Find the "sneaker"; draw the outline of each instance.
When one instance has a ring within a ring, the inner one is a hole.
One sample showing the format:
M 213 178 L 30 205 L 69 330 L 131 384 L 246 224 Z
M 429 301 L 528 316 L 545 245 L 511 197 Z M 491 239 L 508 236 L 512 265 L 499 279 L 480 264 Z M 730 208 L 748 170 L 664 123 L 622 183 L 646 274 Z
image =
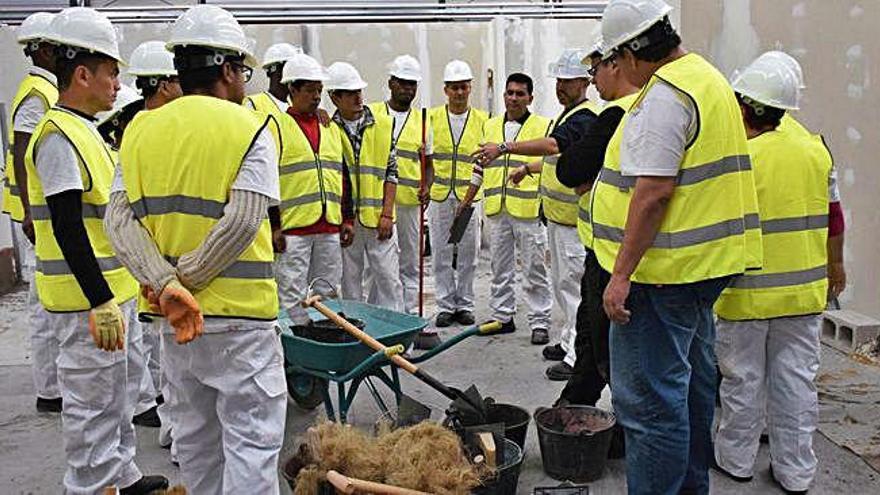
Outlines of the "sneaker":
M 516 327 L 514 322 L 512 318 L 511 320 L 501 323 L 501 327 L 497 330 L 485 333 L 481 333 L 481 335 L 492 335 L 512 333 L 516 331 Z M 492 323 L 497 322 L 497 320 L 491 320 L 484 323 Z
M 435 323 L 436 327 L 441 327 L 439 328 L 447 327 L 451 326 L 454 322 L 455 316 L 453 313 L 442 311 L 436 316 Z
M 769 470 L 770 475 L 773 481 L 785 494 L 790 495 L 806 495 L 808 492 L 808 490 L 791 490 L 785 487 L 776 477 L 773 470 L 772 465 L 772 459 L 771 464 Z
M 533 328 L 531 335 L 531 344 L 536 345 L 544 345 L 549 343 L 549 331 L 545 328 Z
M 45 413 L 58 413 L 62 412 L 63 408 L 63 403 L 62 398 L 50 399 L 42 398 L 37 396 L 36 404 L 36 408 L 38 412 Z
M 574 375 L 574 368 L 563 362 L 559 362 L 547 368 L 545 373 L 548 379 L 552 381 L 567 381 L 570 377 Z
M 744 477 L 735 475 L 721 467 L 713 457 L 710 461 L 710 467 L 714 470 L 726 477 L 736 482 L 741 483 L 747 483 L 753 481 L 753 476 L 748 476 Z
M 433 349 L 442 343 L 442 341 L 438 334 L 433 332 L 420 332 L 416 337 L 414 343 L 414 348 L 418 350 L 429 350 Z
M 457 322 L 463 325 L 472 325 L 476 322 L 473 313 L 468 310 L 459 310 L 455 312 L 454 318 Z
M 161 421 L 157 412 L 157 406 L 154 406 L 149 409 L 133 417 L 132 422 L 133 424 L 146 427 L 157 428 L 161 426 Z
M 159 490 L 163 490 L 167 489 L 169 485 L 169 481 L 166 477 L 158 475 L 151 476 L 143 476 L 135 483 L 125 488 L 119 490 L 120 495 L 148 495 Z
M 566 351 L 562 348 L 561 344 L 557 343 L 557 344 L 547 346 L 542 350 L 542 354 L 545 359 L 551 361 L 562 361 L 566 355 Z

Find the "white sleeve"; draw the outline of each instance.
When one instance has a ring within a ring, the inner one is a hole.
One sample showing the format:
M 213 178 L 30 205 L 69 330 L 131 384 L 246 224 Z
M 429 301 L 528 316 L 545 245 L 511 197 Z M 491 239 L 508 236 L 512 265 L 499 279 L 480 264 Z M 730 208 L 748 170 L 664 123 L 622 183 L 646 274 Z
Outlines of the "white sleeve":
M 110 193 L 112 194 L 118 192 L 125 192 L 125 189 L 122 174 L 122 170 L 121 166 L 117 165 L 115 169 L 113 180 L 111 186 Z
M 829 173 L 828 184 L 829 203 L 833 203 L 841 201 L 840 193 L 838 184 L 837 171 L 835 167 L 832 167 Z
M 39 97 L 35 95 L 30 95 L 22 101 L 13 117 L 13 131 L 32 134 L 39 122 L 45 114 L 47 110 L 44 101 Z
M 264 128 L 254 142 L 244 159 L 231 189 L 238 190 L 251 191 L 270 198 L 270 206 L 280 205 L 280 191 L 277 150 L 269 129 Z
M 44 136 L 36 151 L 35 164 L 45 198 L 70 190 L 84 190 L 83 179 L 80 171 L 77 153 L 71 142 L 62 133 L 54 132 Z
M 671 177 L 678 174 L 682 158 L 696 123 L 696 112 L 689 100 L 667 84 L 657 82 L 648 92 L 638 107 L 634 109 L 625 124 L 621 153 L 621 173 L 625 176 L 654 176 Z
M 429 125 L 426 131 L 426 140 L 425 153 L 427 157 L 433 155 L 433 127 Z

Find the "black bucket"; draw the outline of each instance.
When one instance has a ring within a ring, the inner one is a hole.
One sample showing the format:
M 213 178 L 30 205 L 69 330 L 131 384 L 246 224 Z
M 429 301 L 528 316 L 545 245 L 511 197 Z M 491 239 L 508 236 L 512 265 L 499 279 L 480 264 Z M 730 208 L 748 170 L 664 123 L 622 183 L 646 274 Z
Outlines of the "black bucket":
M 471 492 L 474 495 L 512 495 L 516 494 L 521 467 L 524 456 L 523 450 L 513 441 L 509 439 L 504 439 L 504 447 L 497 461 L 498 467 L 496 475 L 493 479 L 485 481 L 482 485 Z
M 525 449 L 525 441 L 531 417 L 527 410 L 511 404 L 493 403 L 488 406 L 488 414 L 487 423 L 491 424 L 498 423 L 503 423 L 505 427 L 505 438 L 512 440 L 523 450 Z
M 613 413 L 595 407 L 571 405 L 551 408 L 539 408 L 534 415 L 538 431 L 543 467 L 546 474 L 557 480 L 567 480 L 577 483 L 591 482 L 601 478 L 604 472 L 608 452 L 616 419 Z

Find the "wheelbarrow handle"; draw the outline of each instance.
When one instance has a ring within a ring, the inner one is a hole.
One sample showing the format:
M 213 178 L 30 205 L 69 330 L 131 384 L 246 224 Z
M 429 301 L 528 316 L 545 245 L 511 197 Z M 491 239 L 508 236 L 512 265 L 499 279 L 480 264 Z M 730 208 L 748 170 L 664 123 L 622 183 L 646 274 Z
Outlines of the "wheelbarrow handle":
M 331 469 L 326 475 L 327 481 L 333 485 L 336 489 L 345 494 L 353 494 L 357 492 L 369 493 L 381 495 L 431 495 L 425 492 L 404 488 L 348 477 Z

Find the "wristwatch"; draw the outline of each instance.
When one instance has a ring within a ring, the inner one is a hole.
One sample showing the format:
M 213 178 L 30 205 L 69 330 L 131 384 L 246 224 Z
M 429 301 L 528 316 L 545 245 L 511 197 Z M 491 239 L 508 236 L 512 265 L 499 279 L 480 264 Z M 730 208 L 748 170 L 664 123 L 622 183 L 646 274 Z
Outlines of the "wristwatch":
M 497 146 L 500 153 L 501 155 L 508 154 L 510 151 L 510 147 L 507 142 L 503 142 Z

